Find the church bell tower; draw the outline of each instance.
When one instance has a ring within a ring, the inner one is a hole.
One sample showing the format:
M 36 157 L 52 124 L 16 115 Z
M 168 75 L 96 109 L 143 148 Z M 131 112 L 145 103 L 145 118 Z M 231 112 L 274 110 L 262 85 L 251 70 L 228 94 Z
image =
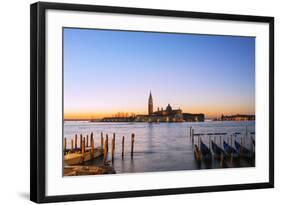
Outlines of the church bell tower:
M 148 115 L 149 115 L 153 114 L 153 101 L 151 91 L 150 92 L 150 93 L 148 101 Z

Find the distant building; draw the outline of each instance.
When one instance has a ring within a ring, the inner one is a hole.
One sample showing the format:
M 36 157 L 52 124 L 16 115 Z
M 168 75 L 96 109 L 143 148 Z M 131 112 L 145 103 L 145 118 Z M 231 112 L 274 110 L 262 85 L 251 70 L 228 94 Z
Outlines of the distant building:
M 148 115 L 154 114 L 153 113 L 153 100 L 151 92 L 150 93 L 148 103 Z
M 250 121 L 255 120 L 255 115 L 242 115 L 238 114 L 236 115 L 232 115 L 228 116 L 222 115 L 220 120 L 223 121 Z
M 205 118 L 204 114 L 200 113 L 200 114 L 185 113 L 184 114 L 180 108 L 176 109 L 173 109 L 171 105 L 169 103 L 166 107 L 166 109 L 160 108 L 162 109 L 157 108 L 157 111 L 154 111 L 153 106 L 154 108 L 153 102 L 153 98 L 151 92 L 149 93 L 148 104 L 148 114 L 146 115 L 140 115 L 128 116 L 120 117 L 120 115 L 114 117 L 110 117 L 104 118 L 100 121 L 107 122 L 202 122 L 206 119 Z
M 129 117 L 106 117 L 101 120 L 103 122 L 133 122 L 135 119 L 135 117 L 133 116 Z
M 183 117 L 184 121 L 189 122 L 201 122 L 205 121 L 205 115 L 201 113 L 197 114 L 187 113 L 183 113 Z
M 180 108 L 178 109 L 172 109 L 171 105 L 169 103 L 166 108 L 166 110 L 162 110 L 164 109 L 159 110 L 159 108 L 156 110 L 158 111 L 156 111 L 149 115 L 173 115 L 182 114 L 182 110 Z
M 150 91 L 148 102 L 148 115 L 136 115 L 136 117 L 135 121 L 138 122 L 183 122 L 187 121 L 189 122 L 204 121 L 204 114 L 199 114 L 183 113 L 181 109 L 173 109 L 171 105 L 169 103 L 164 111 L 163 107 L 160 110 L 158 106 L 158 110 L 153 112 L 153 100 L 151 92 Z

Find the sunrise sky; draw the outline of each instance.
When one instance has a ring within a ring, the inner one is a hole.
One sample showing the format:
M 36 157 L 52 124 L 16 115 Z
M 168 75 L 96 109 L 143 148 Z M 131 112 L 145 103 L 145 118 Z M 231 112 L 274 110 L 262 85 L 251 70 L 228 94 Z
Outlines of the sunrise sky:
M 79 119 L 102 118 L 119 112 L 141 114 L 147 114 L 147 104 L 150 90 L 151 90 L 154 102 L 154 109 L 161 107 L 165 108 L 169 102 L 173 108 L 181 108 L 184 112 L 197 113 L 203 113 L 208 117 L 217 117 L 223 114 L 255 114 L 255 38 L 249 37 L 216 36 L 204 35 L 176 34 L 141 32 L 100 30 L 91 29 L 76 29 L 64 28 L 64 119 Z

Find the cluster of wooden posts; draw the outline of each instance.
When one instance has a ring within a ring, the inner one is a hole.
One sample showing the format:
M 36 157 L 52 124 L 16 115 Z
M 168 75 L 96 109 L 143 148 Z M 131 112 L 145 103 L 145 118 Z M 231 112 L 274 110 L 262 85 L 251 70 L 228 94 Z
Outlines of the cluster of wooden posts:
M 64 138 L 64 155 L 66 155 L 72 153 L 81 153 L 83 157 L 86 152 L 91 152 L 91 159 L 95 159 L 95 150 L 97 149 L 101 149 L 103 154 L 103 160 L 105 164 L 107 162 L 109 147 L 109 137 L 107 133 L 105 136 L 105 140 L 103 132 L 101 132 L 100 139 L 100 148 L 95 148 L 95 141 L 94 137 L 93 132 L 89 135 L 83 136 L 84 135 L 80 134 L 80 147 L 78 147 L 78 136 L 79 135 L 75 134 L 74 139 L 71 139 L 71 144 L 69 150 L 67 147 L 67 138 Z M 111 141 L 111 161 L 114 162 L 116 139 L 115 137 L 115 133 L 114 132 Z M 131 135 L 131 147 L 130 154 L 132 158 L 134 154 L 134 152 L 135 134 L 133 132 Z M 123 160 L 124 157 L 125 151 L 125 136 L 123 136 L 122 139 L 122 150 L 121 154 Z
M 233 134 L 221 133 L 194 133 L 194 129 L 190 126 L 189 133 L 190 139 L 192 142 L 192 146 L 194 150 L 194 154 L 195 158 L 197 161 L 201 161 L 202 157 L 201 150 L 201 146 L 199 145 L 203 144 L 204 154 L 209 153 L 209 155 L 212 155 L 212 153 L 217 157 L 218 153 L 222 153 L 220 154 L 220 158 L 221 166 L 224 158 L 226 155 L 230 156 L 230 162 L 232 165 L 233 159 L 233 155 L 234 153 L 236 159 L 241 156 L 243 157 L 252 158 L 254 155 L 254 149 L 250 150 L 247 149 L 249 148 L 245 148 L 246 144 L 246 139 L 249 142 L 248 135 L 248 130 L 246 125 L 246 128 L 245 135 L 240 137 L 240 142 L 236 141 L 234 146 L 234 141 L 238 139 L 236 137 L 233 141 L 233 137 L 237 135 L 241 135 L 241 133 L 237 132 Z M 208 137 L 209 139 L 209 146 L 207 145 L 208 149 L 209 147 L 209 150 L 213 150 L 213 152 L 207 151 L 209 152 L 206 152 L 206 148 L 204 148 L 204 144 L 202 140 L 202 136 Z M 247 144 L 250 146 L 255 146 L 255 142 L 251 135 L 251 143 Z M 238 148 L 236 146 L 239 142 L 240 144 L 241 149 L 237 150 Z M 219 137 L 219 146 L 217 143 L 217 137 Z M 223 144 L 223 139 L 226 143 L 227 144 Z M 254 132 L 250 132 L 250 134 L 254 134 Z M 196 138 L 194 137 L 197 137 L 197 142 L 195 142 Z M 225 136 L 222 140 L 222 136 Z
M 227 133 L 208 133 L 206 134 L 203 135 L 206 135 L 209 137 L 209 148 L 211 148 L 211 146 L 212 134 L 214 137 L 213 139 L 216 144 L 217 138 L 218 135 L 219 137 L 219 143 L 222 148 L 222 136 L 227 135 Z M 190 128 L 190 133 L 189 135 L 192 142 L 192 146 L 194 146 L 195 142 L 195 137 L 197 137 L 197 145 L 199 146 L 201 139 L 201 137 L 199 137 L 204 134 L 196 133 L 195 135 L 194 130 L 191 126 Z M 240 142 L 242 146 L 246 144 L 245 140 L 246 140 L 248 134 L 247 127 L 246 128 L 246 136 L 240 138 Z M 226 142 L 232 146 L 233 146 L 233 139 L 234 135 L 232 135 L 226 138 Z

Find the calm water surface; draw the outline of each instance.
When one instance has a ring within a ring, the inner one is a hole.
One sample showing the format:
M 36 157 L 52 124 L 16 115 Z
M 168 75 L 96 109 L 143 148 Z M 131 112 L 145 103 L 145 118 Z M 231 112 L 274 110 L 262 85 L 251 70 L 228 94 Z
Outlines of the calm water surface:
M 116 134 L 116 142 L 115 159 L 113 165 L 117 173 L 164 171 L 189 170 L 211 168 L 220 168 L 219 162 L 214 159 L 210 165 L 203 162 L 199 164 L 195 161 L 193 152 L 192 143 L 190 136 L 190 127 L 194 128 L 194 133 L 208 133 L 213 132 L 220 133 L 224 132 L 229 133 L 241 132 L 245 140 L 246 146 L 251 150 L 250 136 L 245 138 L 246 127 L 249 132 L 255 132 L 255 121 L 239 122 L 224 122 L 214 121 L 210 122 L 182 123 L 99 123 L 95 123 L 83 121 L 66 121 L 64 125 L 64 136 L 70 141 L 76 134 L 85 136 L 93 131 L 95 142 L 95 147 L 100 146 L 100 138 L 101 132 L 109 135 L 109 149 L 110 149 L 113 132 Z M 241 160 L 241 162 L 230 165 L 226 165 L 226 167 L 243 167 L 254 166 L 253 161 L 251 163 Z M 134 156 L 131 159 L 130 152 L 131 133 L 135 133 Z M 121 154 L 122 145 L 121 144 L 122 136 L 125 136 L 125 155 L 122 161 Z M 209 137 L 202 136 L 202 140 L 209 146 Z M 89 163 L 92 164 L 98 164 L 102 162 L 101 158 Z M 239 142 L 241 135 L 235 137 Z M 216 141 L 219 145 L 219 137 L 216 137 Z M 222 139 L 227 140 L 227 136 L 222 136 Z M 111 155 L 109 151 L 108 160 L 110 160 Z M 78 147 L 80 141 L 78 136 Z M 196 136 L 194 142 L 197 143 Z

